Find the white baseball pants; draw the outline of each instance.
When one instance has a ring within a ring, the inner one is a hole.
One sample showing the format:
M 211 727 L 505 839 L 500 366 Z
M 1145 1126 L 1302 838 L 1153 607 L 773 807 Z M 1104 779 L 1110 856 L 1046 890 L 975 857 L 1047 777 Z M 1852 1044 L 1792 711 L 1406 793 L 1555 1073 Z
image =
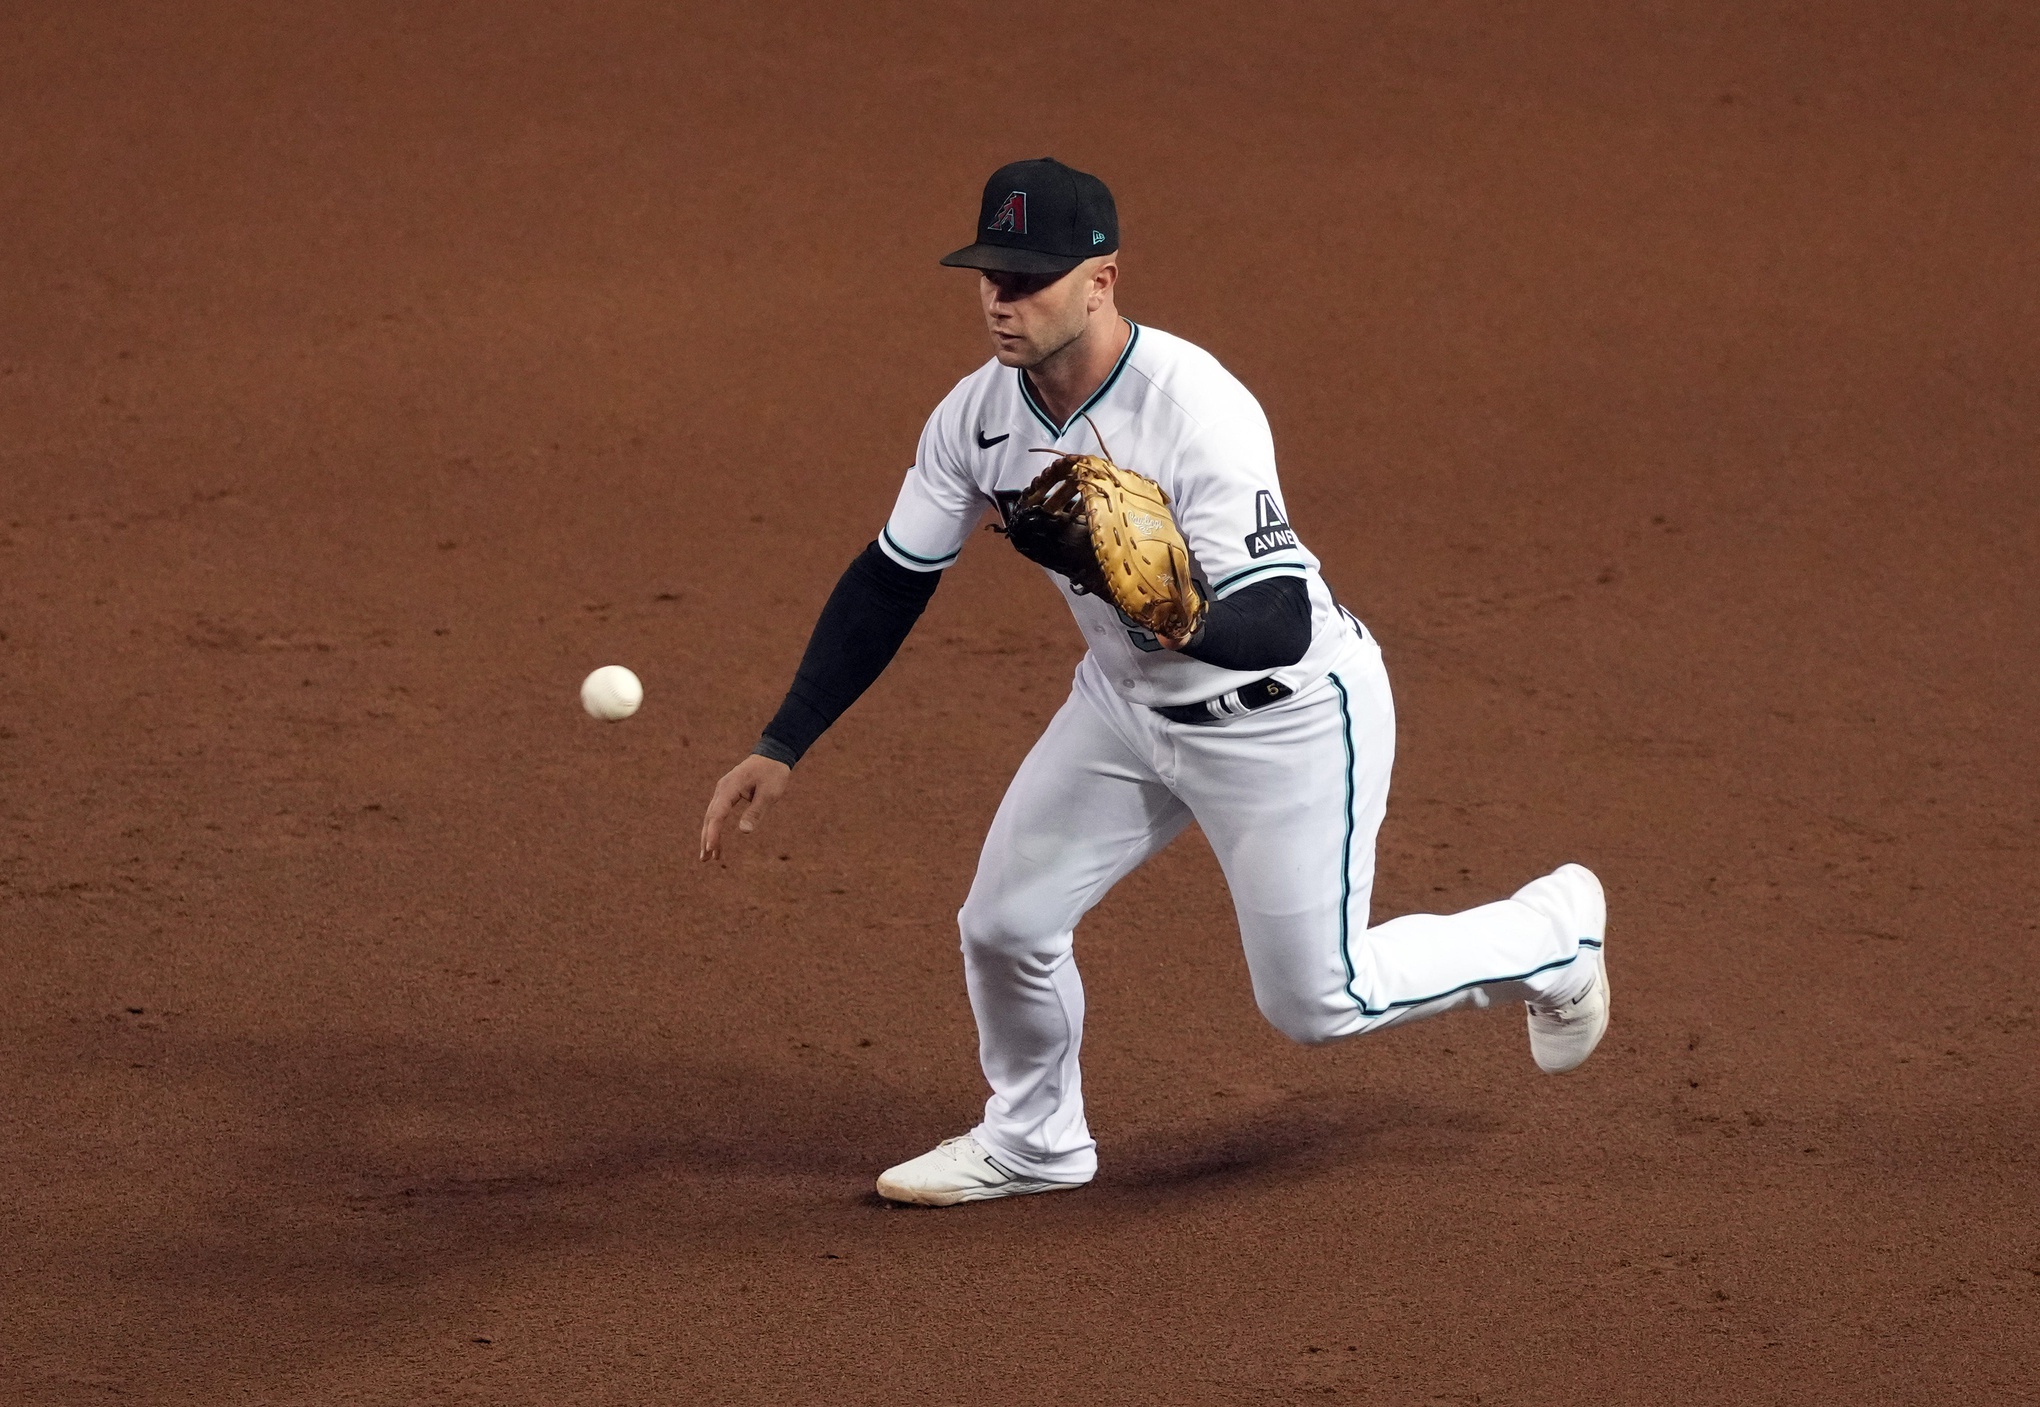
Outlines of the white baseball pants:
M 1327 677 L 1277 705 L 1216 725 L 1177 724 L 1116 694 L 1088 655 L 1078 668 L 1071 695 L 1018 769 L 989 831 L 972 888 L 959 916 L 969 993 L 979 1031 L 981 1064 L 992 1091 L 975 1135 L 999 1160 L 1030 1176 L 1081 1183 L 1095 1174 L 1096 1154 L 1083 1109 L 1079 1061 L 1085 999 L 1073 954 L 1074 928 L 1106 891 L 1196 820 L 1227 877 L 1258 1008 L 1275 1027 L 1298 1042 L 1323 1042 L 1490 1000 L 1567 1001 L 1592 980 L 1592 964 L 1575 962 L 1577 942 L 1544 914 L 1510 899 L 1451 915 L 1412 915 L 1368 927 L 1376 834 L 1384 817 L 1394 746 L 1393 705 L 1379 648 L 1362 635 Z

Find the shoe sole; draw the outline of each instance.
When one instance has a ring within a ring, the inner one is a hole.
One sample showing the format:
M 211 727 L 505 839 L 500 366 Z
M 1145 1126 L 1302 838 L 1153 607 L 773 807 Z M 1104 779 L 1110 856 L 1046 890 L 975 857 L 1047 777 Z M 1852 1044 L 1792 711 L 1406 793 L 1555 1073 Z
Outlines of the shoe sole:
M 1602 1006 L 1600 1026 L 1587 1050 L 1571 1063 L 1553 1069 L 1537 1059 L 1537 1041 L 1533 1024 L 1531 1030 L 1531 1042 L 1533 1061 L 1542 1073 L 1549 1075 L 1565 1075 L 1579 1069 L 1593 1054 L 1605 1037 L 1612 1015 L 1612 1002 L 1611 989 L 1604 971 L 1600 978 Z
M 1073 1190 L 1087 1184 L 1028 1181 L 950 1191 L 907 1188 L 880 1178 L 875 1188 L 882 1198 L 898 1204 L 938 1207 L 1064 1190 Z
M 1600 918 L 1599 977 L 1603 1007 L 1600 1031 L 1596 1034 L 1592 1047 L 1574 1063 L 1557 1070 L 1551 1070 L 1539 1064 L 1538 1068 L 1545 1074 L 1556 1075 L 1568 1074 L 1582 1067 L 1595 1051 L 1605 1036 L 1612 1019 L 1612 984 L 1609 977 L 1606 956 L 1606 909 L 1605 890 L 1598 877 L 1585 867 L 1568 865 L 1560 868 L 1579 868 L 1593 880 L 1599 899 Z

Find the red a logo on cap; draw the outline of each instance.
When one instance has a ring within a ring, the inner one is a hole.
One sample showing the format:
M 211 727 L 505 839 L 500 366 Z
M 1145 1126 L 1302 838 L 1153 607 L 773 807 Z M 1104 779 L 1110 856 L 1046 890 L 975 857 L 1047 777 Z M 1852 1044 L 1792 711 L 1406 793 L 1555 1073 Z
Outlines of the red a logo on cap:
M 1026 194 L 1021 191 L 1014 191 L 1008 194 L 987 229 L 991 231 L 1003 231 L 1023 235 L 1027 233 Z

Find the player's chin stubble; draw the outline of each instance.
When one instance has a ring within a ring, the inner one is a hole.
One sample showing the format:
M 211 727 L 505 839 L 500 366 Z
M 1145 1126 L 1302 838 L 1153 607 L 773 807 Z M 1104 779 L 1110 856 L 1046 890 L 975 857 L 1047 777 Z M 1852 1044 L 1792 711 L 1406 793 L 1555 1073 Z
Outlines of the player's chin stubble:
M 1017 331 L 1011 324 L 987 317 L 988 332 L 993 342 L 995 358 L 1004 366 L 1034 370 L 1063 351 L 1081 336 L 1086 326 L 1083 301 L 1081 294 L 1070 300 L 1070 306 L 1057 311 L 1062 315 L 1053 319 L 1039 318 L 1036 326 L 1026 331 Z

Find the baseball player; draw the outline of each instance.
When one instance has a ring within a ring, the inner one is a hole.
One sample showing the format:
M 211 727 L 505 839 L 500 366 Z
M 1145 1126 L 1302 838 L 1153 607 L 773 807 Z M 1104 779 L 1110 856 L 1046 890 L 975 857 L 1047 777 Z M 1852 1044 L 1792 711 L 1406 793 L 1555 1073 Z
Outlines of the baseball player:
M 1206 351 L 1117 312 L 1119 230 L 1113 197 L 1098 178 L 1045 158 L 1005 165 L 985 185 L 975 242 L 941 261 L 974 271 L 994 356 L 954 387 L 931 415 L 888 521 L 829 596 L 786 699 L 751 754 L 720 780 L 703 821 L 701 858 L 718 856 L 727 822 L 748 833 L 789 783 L 790 768 L 886 667 L 988 507 L 1020 549 L 1047 565 L 1088 643 L 1069 696 L 1018 770 L 993 821 L 958 925 L 989 1098 L 975 1128 L 881 1174 L 877 1191 L 893 1201 L 940 1205 L 1079 1187 L 1094 1177 L 1098 1157 L 1084 1112 L 1079 1060 L 1085 1000 L 1072 950 L 1075 926 L 1112 886 L 1195 821 L 1207 836 L 1227 880 L 1259 1010 L 1282 1033 L 1304 1044 L 1332 1041 L 1467 1006 L 1523 1001 L 1532 1058 L 1547 1073 L 1572 1071 L 1593 1052 L 1609 1021 L 1603 888 L 1590 870 L 1567 864 L 1500 901 L 1452 915 L 1411 915 L 1368 926 L 1376 834 L 1384 817 L 1395 738 L 1390 688 L 1375 638 L 1334 599 L 1287 514 L 1267 422 L 1257 400 Z M 1175 598 L 1157 613 L 1121 600 L 1123 585 L 1143 572 Z M 1164 549 L 1155 569 L 1124 558 L 1128 538 Z M 1049 460 L 1076 488 L 1043 496 Z

